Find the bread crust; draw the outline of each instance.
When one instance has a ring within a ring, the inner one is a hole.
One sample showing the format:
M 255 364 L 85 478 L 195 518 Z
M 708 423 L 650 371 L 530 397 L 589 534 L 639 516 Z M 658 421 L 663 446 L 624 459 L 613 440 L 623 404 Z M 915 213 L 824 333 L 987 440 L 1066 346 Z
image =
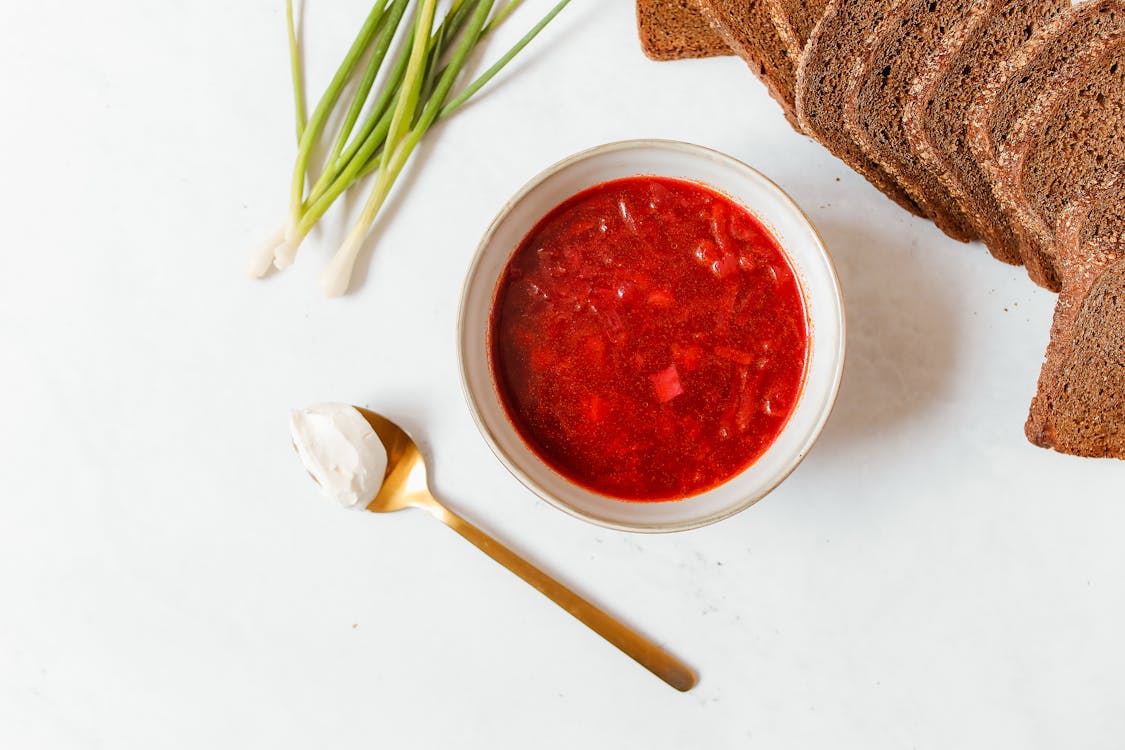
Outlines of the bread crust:
M 937 38 L 944 36 L 943 29 L 959 22 L 975 4 L 991 5 L 994 0 L 903 0 L 883 20 L 867 38 L 849 76 L 844 115 L 845 126 L 862 149 L 900 184 L 929 218 L 947 235 L 960 241 L 976 240 L 977 236 L 963 209 L 926 164 L 909 148 L 902 118 L 917 65 Z
M 1073 50 L 1100 43 L 1125 29 L 1125 3 L 1120 0 L 1088 0 L 1061 13 L 998 65 L 981 87 L 970 106 L 966 117 L 968 145 L 977 163 L 992 186 L 999 210 L 993 217 L 995 252 L 999 252 L 1014 262 L 1023 263 L 1028 251 L 1018 223 L 1009 213 L 1001 184 L 1000 151 L 1006 148 L 1015 125 L 1031 105 L 1037 93 L 1052 87 L 1053 81 L 1075 64 Z M 1058 290 L 1058 286 L 1047 279 L 1039 268 L 1029 268 L 1029 274 L 1037 284 Z
M 1125 157 L 1125 139 L 1111 138 L 1090 147 L 1080 129 L 1092 121 L 1125 127 L 1123 119 L 1094 113 L 1090 110 L 1108 103 L 1120 111 L 1125 103 L 1125 68 L 1119 68 L 1125 53 L 1125 34 L 1117 33 L 1089 43 L 1035 100 L 1014 126 L 1007 142 L 998 148 L 999 177 L 993 186 L 998 198 L 1020 233 L 1022 256 L 1030 277 L 1038 284 L 1055 291 L 1061 290 L 1062 280 L 1055 263 L 1055 240 L 1061 203 L 1090 191 L 1096 191 L 1100 184 Z M 1089 90 L 1104 73 L 1103 69 L 1114 70 L 1118 86 L 1108 86 L 1109 98 L 1102 91 Z M 1034 183 L 1037 176 L 1053 179 L 1048 189 Z
M 994 69 L 1024 42 L 1070 6 L 1069 0 L 995 0 L 991 3 L 976 3 L 944 37 L 936 48 L 920 65 L 904 111 L 903 122 L 911 147 L 958 203 L 976 233 L 982 238 L 994 257 L 1003 262 L 1015 265 L 1023 264 L 1018 244 L 1012 239 L 1001 207 L 994 195 L 988 176 L 974 157 L 968 143 L 966 101 L 990 76 Z
M 914 215 L 923 216 L 921 209 L 895 179 L 864 152 L 844 127 L 846 81 L 841 74 L 858 55 L 865 36 L 861 30 L 878 23 L 898 0 L 880 0 L 876 2 L 856 2 L 852 0 L 830 0 L 799 57 L 796 82 L 796 110 L 802 129 L 861 175 L 893 201 Z
M 787 48 L 793 60 L 798 60 L 817 23 L 824 14 L 827 4 L 827 0 L 763 0 L 770 17 Z

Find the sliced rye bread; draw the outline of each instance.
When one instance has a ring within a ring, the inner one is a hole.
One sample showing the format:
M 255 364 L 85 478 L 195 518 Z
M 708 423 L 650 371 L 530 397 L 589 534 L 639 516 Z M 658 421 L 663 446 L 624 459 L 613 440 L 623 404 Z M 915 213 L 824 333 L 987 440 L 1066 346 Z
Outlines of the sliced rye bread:
M 1049 289 L 1061 289 L 1061 278 L 1055 265 L 1054 248 L 1059 215 L 1068 203 L 1082 195 L 1095 193 L 1105 180 L 1125 166 L 1125 38 L 1118 37 L 1104 44 L 1089 44 L 1076 56 L 1077 64 L 1041 93 L 1015 126 L 1006 145 L 1000 151 L 1000 178 L 995 187 L 997 196 L 1019 229 L 1024 262 L 1032 279 Z
M 912 148 L 965 211 L 965 216 L 996 258 L 1004 262 L 1019 265 L 1022 261 L 1018 246 L 1010 240 L 995 218 L 1003 212 L 993 192 L 991 182 L 969 147 L 965 114 L 976 93 L 1000 63 L 1063 10 L 1070 8 L 1070 0 L 995 0 L 990 3 L 976 3 L 921 64 L 904 111 L 903 123 Z
M 637 26 L 643 52 L 652 60 L 665 61 L 731 55 L 732 51 L 703 17 L 693 0 L 636 0 Z
M 1119 177 L 1095 197 L 1084 197 L 1070 204 L 1061 214 L 1056 242 L 1058 266 L 1063 283 L 1052 326 L 1051 337 L 1025 431 L 1031 443 L 1077 456 L 1125 458 L 1125 232 L 1125 220 L 1118 209 L 1125 198 L 1125 178 Z
M 795 109 L 796 61 L 790 55 L 770 17 L 763 0 L 696 0 L 703 15 L 731 49 L 744 60 L 758 78 L 763 81 L 772 97 L 780 104 L 787 120 L 800 133 L 800 127 Z
M 827 0 L 764 0 L 768 12 L 792 59 L 797 61 L 817 23 L 823 15 L 827 5 Z
M 831 0 L 800 55 L 797 73 L 796 98 L 797 113 L 803 131 L 847 164 L 893 201 L 913 214 L 922 216 L 921 210 L 894 178 L 864 152 L 845 129 L 844 116 L 847 73 L 862 48 L 866 31 L 879 23 L 898 0 Z
M 947 235 L 960 241 L 976 240 L 977 236 L 963 209 L 930 168 L 910 149 L 902 118 L 919 63 L 942 41 L 946 30 L 958 25 L 975 4 L 992 5 L 994 0 L 903 0 L 886 16 L 869 37 L 848 78 L 844 115 L 845 127 L 862 149 L 900 184 L 929 218 Z
M 994 255 L 1010 263 L 1023 263 L 1022 241 L 1017 227 L 1009 217 L 995 189 L 1001 182 L 999 152 L 1006 148 L 1013 127 L 1039 94 L 1052 86 L 1052 82 L 1074 65 L 1083 50 L 1125 30 L 1125 0 L 1089 0 L 1063 12 L 999 65 L 981 87 L 970 107 L 967 117 L 967 130 L 969 146 L 975 161 L 993 186 L 994 200 L 991 205 L 982 203 L 984 219 L 993 229 L 984 237 Z

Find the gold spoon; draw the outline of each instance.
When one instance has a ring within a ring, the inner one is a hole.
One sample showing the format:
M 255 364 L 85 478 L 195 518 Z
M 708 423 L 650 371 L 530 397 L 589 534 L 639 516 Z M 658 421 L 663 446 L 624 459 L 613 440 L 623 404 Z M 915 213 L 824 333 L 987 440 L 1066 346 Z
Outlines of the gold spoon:
M 691 669 L 655 643 L 616 619 L 549 576 L 485 533 L 441 504 L 428 490 L 425 462 L 411 437 L 394 423 L 374 412 L 356 407 L 378 435 L 386 449 L 388 460 L 384 482 L 377 496 L 366 506 L 366 510 L 379 513 L 392 512 L 410 508 L 423 509 L 458 533 L 496 561 L 524 580 L 651 672 L 677 690 L 686 692 L 696 684 L 696 677 Z

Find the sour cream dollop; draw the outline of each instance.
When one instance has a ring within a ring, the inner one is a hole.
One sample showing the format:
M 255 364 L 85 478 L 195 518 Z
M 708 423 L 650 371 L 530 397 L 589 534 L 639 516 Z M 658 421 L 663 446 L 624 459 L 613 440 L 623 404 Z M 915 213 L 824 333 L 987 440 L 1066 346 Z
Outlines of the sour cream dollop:
M 345 404 L 326 403 L 291 412 L 290 431 L 293 443 L 303 464 L 320 486 L 323 494 L 335 500 L 343 507 L 362 509 L 377 495 L 384 481 L 388 461 L 385 446 L 362 414 L 355 407 Z

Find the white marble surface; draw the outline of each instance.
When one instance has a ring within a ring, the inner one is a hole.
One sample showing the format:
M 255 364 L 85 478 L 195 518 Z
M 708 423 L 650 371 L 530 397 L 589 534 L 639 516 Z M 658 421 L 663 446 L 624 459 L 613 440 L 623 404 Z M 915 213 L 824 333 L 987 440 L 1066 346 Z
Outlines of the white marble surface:
M 280 0 L 0 4 L 3 271 L 0 275 L 0 395 L 0 748 L 489 747 L 512 748 L 1120 748 L 1125 731 L 1125 544 L 1125 464 L 1070 459 L 1030 447 L 1021 432 L 1047 336 L 1053 298 L 975 246 L 960 246 L 896 208 L 816 145 L 791 132 L 763 90 L 735 59 L 651 64 L 636 49 L 630 3 L 578 0 L 520 66 L 434 138 L 415 161 L 356 294 L 334 303 L 320 299 L 314 280 L 346 224 L 335 214 L 307 244 L 294 268 L 261 284 L 242 277 L 248 251 L 281 219 L 293 142 Z M 618 534 L 583 525 L 531 497 L 491 457 L 462 403 L 453 345 L 458 290 L 476 239 L 503 200 L 544 165 L 591 144 L 639 136 L 686 139 L 727 151 L 769 173 L 809 211 L 838 260 L 849 308 L 851 354 L 837 411 L 812 456 L 780 490 L 748 512 L 710 529 L 658 538 Z M 294 458 L 284 428 L 288 408 L 327 398 L 374 405 L 424 437 L 439 492 L 460 509 L 697 666 L 703 680 L 686 696 L 668 689 L 454 535 L 423 515 L 363 516 L 322 503 Z M 324 82 L 366 3 L 309 1 L 308 50 L 313 88 Z M 533 0 L 518 26 L 547 4 Z

